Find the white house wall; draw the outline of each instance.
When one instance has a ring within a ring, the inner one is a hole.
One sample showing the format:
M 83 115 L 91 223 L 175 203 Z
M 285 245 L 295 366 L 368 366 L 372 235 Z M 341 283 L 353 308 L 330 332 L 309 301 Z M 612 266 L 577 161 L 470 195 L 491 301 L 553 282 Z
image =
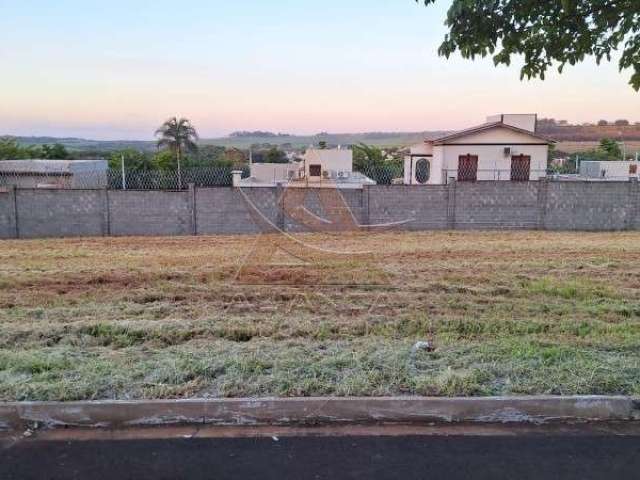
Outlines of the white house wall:
M 531 171 L 530 180 L 536 180 L 546 176 L 546 172 L 548 156 L 548 145 L 517 145 L 513 144 L 509 155 L 505 157 L 504 150 L 507 146 L 501 145 L 449 145 L 441 146 L 442 152 L 442 164 L 446 172 L 446 178 L 457 177 L 457 172 L 459 157 L 465 155 L 478 155 L 478 180 L 510 180 L 512 155 L 526 155 L 531 157 Z
M 525 133 L 521 133 L 504 127 L 496 126 L 497 127 L 475 133 L 471 133 L 467 135 L 454 139 L 446 141 L 446 144 L 477 144 L 500 143 L 504 143 L 508 144 L 513 143 L 530 143 L 544 143 L 544 141 L 534 136 L 529 135 Z
M 309 169 L 310 165 L 321 165 L 323 171 L 335 171 L 352 172 L 353 166 L 353 153 L 351 150 L 343 149 L 322 150 L 316 149 L 310 149 L 304 154 L 304 159 L 306 174 L 309 177 Z

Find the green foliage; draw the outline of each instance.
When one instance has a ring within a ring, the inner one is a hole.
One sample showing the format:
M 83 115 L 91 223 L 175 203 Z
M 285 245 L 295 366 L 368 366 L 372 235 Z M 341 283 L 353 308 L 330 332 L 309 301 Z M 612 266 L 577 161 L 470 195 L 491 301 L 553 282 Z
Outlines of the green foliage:
M 26 158 L 24 155 L 24 149 L 19 145 L 15 139 L 10 138 L 0 138 L 0 159 L 2 160 L 17 159 Z
M 563 0 L 559 1 L 513 0 L 453 0 L 445 22 L 449 31 L 439 49 L 439 54 L 448 58 L 452 53 L 459 51 L 463 58 L 485 57 L 492 54 L 495 65 L 510 65 L 513 56 L 524 57 L 524 64 L 521 70 L 521 78 L 539 78 L 544 80 L 547 69 L 557 64 L 560 73 L 567 64 L 574 65 L 593 55 L 599 64 L 603 59 L 610 60 L 613 52 L 620 51 L 619 69 L 633 69 L 630 84 L 636 90 L 640 90 L 640 4 L 637 0 Z M 428 6 L 436 0 L 415 0 Z
M 356 170 L 364 172 L 373 168 L 381 166 L 384 164 L 384 155 L 381 149 L 375 146 L 368 145 L 361 143 L 353 147 L 353 165 Z
M 288 163 L 288 159 L 285 153 L 281 149 L 280 151 L 277 147 L 273 147 L 269 150 L 268 150 L 264 158 L 266 163 Z
M 353 147 L 353 164 L 354 170 L 363 174 L 380 184 L 391 184 L 394 178 L 402 177 L 403 171 L 403 167 L 400 159 L 390 159 L 385 158 L 385 152 L 377 147 L 362 143 Z
M 174 153 L 169 150 L 161 150 L 155 155 L 154 160 L 157 166 L 161 170 L 176 170 L 177 166 L 177 159 Z
M 70 155 L 66 148 L 62 145 L 57 143 L 51 146 L 46 144 L 40 147 L 34 146 L 21 146 L 15 138 L 8 137 L 0 138 L 0 160 L 36 159 L 68 159 Z
M 125 170 L 138 172 L 143 171 L 150 171 L 157 168 L 157 164 L 154 157 L 150 154 L 133 149 L 126 149 L 112 153 L 109 159 L 109 168 L 120 170 L 122 167 L 122 159 L 124 159 Z
M 164 122 L 156 131 L 155 134 L 158 138 L 157 144 L 158 148 L 166 148 L 176 156 L 176 161 L 179 165 L 182 154 L 186 152 L 193 152 L 197 150 L 197 145 L 198 135 L 196 130 L 188 119 L 173 117 Z
M 70 156 L 68 150 L 62 145 L 57 143 L 52 146 L 46 145 L 46 144 L 41 147 L 41 158 L 48 159 L 68 159 Z
M 600 141 L 600 144 L 598 150 L 608 158 L 605 159 L 615 160 L 619 160 L 622 158 L 623 154 L 619 144 L 614 140 L 607 138 L 605 138 Z

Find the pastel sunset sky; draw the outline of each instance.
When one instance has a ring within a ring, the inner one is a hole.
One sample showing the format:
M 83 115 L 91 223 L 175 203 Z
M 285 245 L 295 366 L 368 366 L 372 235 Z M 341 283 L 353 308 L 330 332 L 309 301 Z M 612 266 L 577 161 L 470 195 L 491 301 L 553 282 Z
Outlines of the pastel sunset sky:
M 99 139 L 150 139 L 156 126 L 172 114 L 189 117 L 204 137 L 220 136 L 235 130 L 265 130 L 294 133 L 385 131 L 412 131 L 460 128 L 481 122 L 487 114 L 532 112 L 576 122 L 623 118 L 640 122 L 640 96 L 628 84 L 629 72 L 619 73 L 615 62 L 596 66 L 594 60 L 566 70 L 563 75 L 550 74 L 546 81 L 519 81 L 519 65 L 495 68 L 490 59 L 466 61 L 456 56 L 449 60 L 437 57 L 437 48 L 445 32 L 443 23 L 450 0 L 441 0 L 429 9 L 410 0 L 191 0 L 187 2 L 153 0 L 0 0 L 0 134 L 74 136 Z

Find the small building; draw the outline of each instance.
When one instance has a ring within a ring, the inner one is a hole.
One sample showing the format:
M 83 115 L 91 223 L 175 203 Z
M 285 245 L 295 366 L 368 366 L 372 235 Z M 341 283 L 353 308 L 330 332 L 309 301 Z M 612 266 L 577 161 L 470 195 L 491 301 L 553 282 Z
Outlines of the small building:
M 527 181 L 537 180 L 546 177 L 549 149 L 553 141 L 536 133 L 537 114 L 501 114 L 487 118 L 487 122 L 481 125 L 453 133 L 412 146 L 404 162 L 404 183 L 408 185 L 439 184 L 446 184 L 452 181 L 480 181 L 484 180 Z
M 639 179 L 640 161 L 580 161 L 579 166 L 579 174 L 582 179 L 593 180 L 626 181 L 630 179 Z
M 236 179 L 233 185 L 244 187 L 260 187 L 275 186 L 279 184 L 286 184 L 288 186 L 325 187 L 360 188 L 364 185 L 375 185 L 375 182 L 361 173 L 353 171 L 353 153 L 351 149 L 340 148 L 334 149 L 319 149 L 311 148 L 306 151 L 301 160 L 288 163 L 253 163 L 250 168 L 250 177 L 243 179 Z
M 106 188 L 108 184 L 108 162 L 104 160 L 51 160 L 30 159 L 26 160 L 6 160 L 0 161 L 0 186 L 14 186 L 20 188 L 64 188 L 89 189 Z

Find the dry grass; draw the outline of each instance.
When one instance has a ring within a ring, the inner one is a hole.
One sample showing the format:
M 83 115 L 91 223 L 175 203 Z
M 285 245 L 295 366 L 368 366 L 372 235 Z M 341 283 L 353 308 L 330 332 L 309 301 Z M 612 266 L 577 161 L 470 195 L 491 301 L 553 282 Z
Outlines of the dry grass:
M 234 280 L 243 260 L 264 237 L 145 238 L 8 241 L 0 243 L 0 400 L 49 400 L 267 395 L 357 395 L 640 394 L 640 233 L 440 232 L 436 233 L 391 233 L 339 236 L 301 235 L 296 238 L 322 248 L 373 253 L 367 255 L 324 258 L 314 267 L 285 262 L 277 266 L 249 265 L 250 286 Z M 411 352 L 416 340 L 430 340 L 436 347 L 434 352 Z

